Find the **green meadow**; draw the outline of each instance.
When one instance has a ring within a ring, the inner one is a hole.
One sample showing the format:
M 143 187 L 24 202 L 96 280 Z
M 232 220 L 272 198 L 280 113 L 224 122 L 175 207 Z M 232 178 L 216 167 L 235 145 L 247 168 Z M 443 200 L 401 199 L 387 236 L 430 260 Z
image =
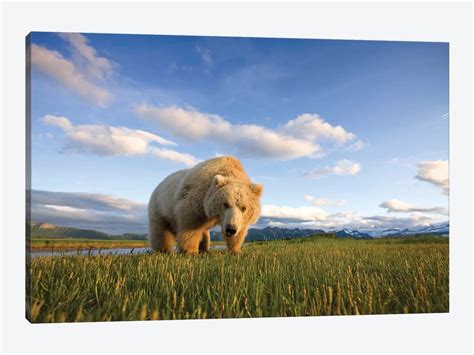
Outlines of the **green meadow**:
M 306 316 L 449 312 L 449 243 L 446 237 L 387 238 L 374 240 L 359 240 L 322 237 L 310 237 L 290 240 L 247 243 L 239 256 L 231 255 L 223 250 L 213 250 L 209 253 L 192 257 L 179 254 L 163 255 L 159 254 L 39 257 L 31 259 L 28 265 L 27 280 L 27 317 L 31 322 L 52 322 L 186 319 Z

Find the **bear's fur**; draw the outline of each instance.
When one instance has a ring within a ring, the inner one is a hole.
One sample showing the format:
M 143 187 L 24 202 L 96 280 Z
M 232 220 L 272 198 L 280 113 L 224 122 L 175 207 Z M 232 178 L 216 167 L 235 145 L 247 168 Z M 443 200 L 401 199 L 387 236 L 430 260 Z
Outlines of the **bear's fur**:
M 209 229 L 220 223 L 223 237 L 230 252 L 239 253 L 250 224 L 256 223 L 260 214 L 260 199 L 263 189 L 262 185 L 252 183 L 239 160 L 229 156 L 225 156 L 204 161 L 191 168 L 178 171 L 170 175 L 161 182 L 152 193 L 148 207 L 149 227 L 149 241 L 151 246 L 155 251 L 170 252 L 176 241 L 180 251 L 189 254 L 195 254 L 208 251 L 210 243 L 210 236 Z

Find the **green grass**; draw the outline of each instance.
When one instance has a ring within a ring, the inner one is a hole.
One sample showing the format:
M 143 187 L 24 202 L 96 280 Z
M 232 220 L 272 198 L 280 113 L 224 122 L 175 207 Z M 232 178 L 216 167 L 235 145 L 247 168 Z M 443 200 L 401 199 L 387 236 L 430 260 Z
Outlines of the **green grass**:
M 314 238 L 286 241 L 248 243 L 240 256 L 234 256 L 220 250 L 193 257 L 178 254 L 166 255 L 155 254 L 116 256 L 41 257 L 31 260 L 31 280 L 27 284 L 27 294 L 31 295 L 27 307 L 28 318 L 34 322 L 86 321 L 217 318 L 370 314 L 435 312 L 449 312 L 449 279 L 448 238 L 439 237 L 432 240 L 397 241 L 393 239 L 368 241 L 343 240 L 332 238 Z

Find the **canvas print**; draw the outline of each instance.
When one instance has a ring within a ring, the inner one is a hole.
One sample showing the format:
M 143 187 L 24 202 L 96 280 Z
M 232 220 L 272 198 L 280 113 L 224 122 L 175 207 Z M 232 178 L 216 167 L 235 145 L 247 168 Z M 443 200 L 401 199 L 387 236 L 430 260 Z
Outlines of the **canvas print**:
M 33 32 L 26 37 L 26 125 L 27 129 L 26 244 L 26 317 L 32 323 L 322 316 L 449 312 L 449 138 L 449 43 L 353 40 L 261 38 Z

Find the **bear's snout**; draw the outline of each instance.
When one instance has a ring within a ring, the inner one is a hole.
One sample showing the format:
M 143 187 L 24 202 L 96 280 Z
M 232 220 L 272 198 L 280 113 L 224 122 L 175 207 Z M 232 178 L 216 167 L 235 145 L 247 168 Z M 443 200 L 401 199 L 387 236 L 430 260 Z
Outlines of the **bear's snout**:
M 227 236 L 230 237 L 234 236 L 236 234 L 237 230 L 234 226 L 230 225 L 226 225 L 225 231 Z

